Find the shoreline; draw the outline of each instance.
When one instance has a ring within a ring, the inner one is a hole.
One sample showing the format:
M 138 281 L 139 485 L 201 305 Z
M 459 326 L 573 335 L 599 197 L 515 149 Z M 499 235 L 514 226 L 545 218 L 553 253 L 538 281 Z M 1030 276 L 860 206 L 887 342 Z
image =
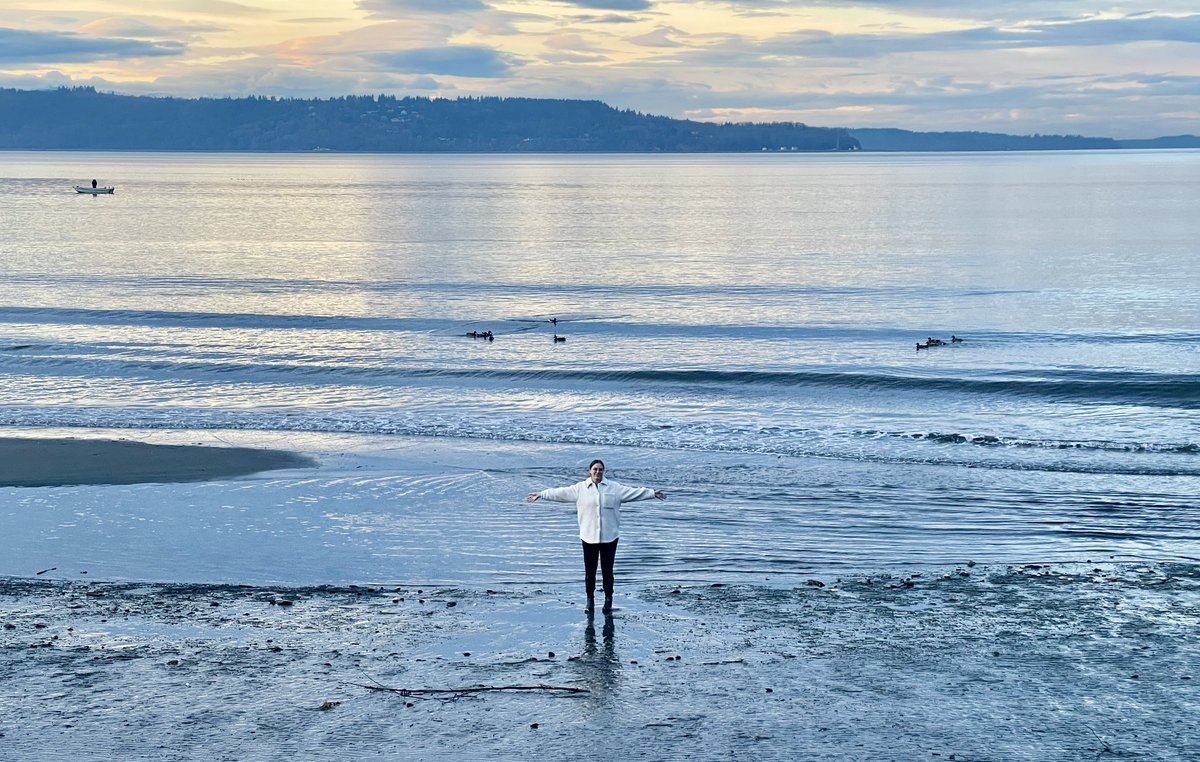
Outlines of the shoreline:
M 197 445 L 153 444 L 129 440 L 24 437 L 0 436 L 0 487 L 53 487 L 83 485 L 122 485 L 148 483 L 178 483 L 206 481 L 238 477 L 279 469 L 315 467 L 318 463 L 310 457 L 286 450 Z

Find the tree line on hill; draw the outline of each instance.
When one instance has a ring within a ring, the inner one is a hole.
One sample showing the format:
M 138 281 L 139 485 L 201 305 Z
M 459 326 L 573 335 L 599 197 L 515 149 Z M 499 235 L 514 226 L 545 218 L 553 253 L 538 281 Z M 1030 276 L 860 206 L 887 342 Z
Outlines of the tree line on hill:
M 615 109 L 598 101 L 487 97 L 448 99 L 417 97 L 349 96 L 326 99 L 285 99 L 261 97 L 180 99 L 98 93 L 92 88 L 65 88 L 43 91 L 0 90 L 0 149 L 103 149 L 241 151 L 489 152 L 732 152 L 771 150 L 827 151 L 856 149 L 857 145 L 845 130 L 810 127 L 799 123 L 717 124 L 668 118 Z
M 974 151 L 1200 147 L 1200 139 L 1189 135 L 1140 141 L 1123 141 L 1067 135 L 1011 135 L 977 132 L 913 132 L 904 130 L 823 128 L 796 123 L 711 123 L 676 119 L 616 109 L 598 101 L 491 97 L 443 98 L 378 96 L 348 96 L 324 99 L 258 97 L 194 99 L 121 95 L 97 92 L 92 86 L 33 91 L 0 88 L 0 150 L 312 151 L 317 150 L 372 152 L 641 152 L 882 151 Z

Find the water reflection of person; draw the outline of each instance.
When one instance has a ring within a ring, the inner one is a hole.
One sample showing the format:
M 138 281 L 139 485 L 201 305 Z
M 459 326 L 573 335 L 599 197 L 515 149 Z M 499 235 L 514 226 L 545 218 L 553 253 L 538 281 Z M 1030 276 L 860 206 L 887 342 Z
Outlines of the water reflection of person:
M 602 640 L 598 647 L 594 613 L 589 612 L 584 630 L 583 652 L 580 659 L 575 662 L 580 678 L 593 690 L 593 699 L 603 705 L 616 697 L 620 670 L 620 663 L 616 652 L 615 627 L 615 618 L 610 614 L 605 614 L 601 632 Z
M 584 655 L 591 657 L 599 657 L 604 661 L 610 662 L 615 661 L 615 621 L 611 615 L 605 615 L 602 629 L 603 645 L 603 651 L 598 653 L 594 617 L 590 612 L 584 632 Z
M 615 557 L 619 536 L 620 507 L 622 503 L 651 499 L 666 500 L 665 492 L 644 487 L 629 487 L 605 478 L 605 466 L 602 460 L 596 459 L 589 466 L 589 478 L 567 487 L 545 489 L 527 496 L 527 502 L 533 503 L 542 498 L 556 502 L 575 502 L 584 557 L 585 575 L 586 609 L 590 614 L 594 609 L 595 574 L 598 559 L 601 564 L 605 597 L 603 611 L 607 613 L 612 611 L 615 582 Z

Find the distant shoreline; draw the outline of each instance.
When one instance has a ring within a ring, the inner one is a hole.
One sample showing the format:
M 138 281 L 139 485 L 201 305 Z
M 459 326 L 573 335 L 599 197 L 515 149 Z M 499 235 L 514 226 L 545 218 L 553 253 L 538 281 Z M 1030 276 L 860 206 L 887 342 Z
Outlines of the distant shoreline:
M 798 157 L 867 155 L 1010 154 L 1049 154 L 1072 153 L 1120 154 L 1130 152 L 1200 152 L 1200 145 L 1190 146 L 1087 148 L 950 149 L 863 149 L 852 152 L 822 151 L 679 151 L 675 152 L 620 150 L 541 151 L 537 152 L 507 151 L 398 151 L 372 150 L 336 150 L 320 151 L 297 149 L 195 149 L 137 148 L 34 148 L 0 147 L 0 154 L 28 153 L 43 154 L 172 154 L 195 155 L 281 155 L 310 157 L 319 156 L 337 157 L 352 156 L 462 157 L 472 156 L 544 158 L 550 156 L 592 157 L 612 156 L 665 157 L 732 156 L 740 157 L 785 155 Z
M 268 470 L 311 467 L 317 465 L 313 459 L 289 451 L 236 447 L 214 447 L 194 445 L 159 445 L 130 441 L 101 439 L 0 437 L 0 487 L 40 487 L 78 485 L 194 482 L 242 476 Z

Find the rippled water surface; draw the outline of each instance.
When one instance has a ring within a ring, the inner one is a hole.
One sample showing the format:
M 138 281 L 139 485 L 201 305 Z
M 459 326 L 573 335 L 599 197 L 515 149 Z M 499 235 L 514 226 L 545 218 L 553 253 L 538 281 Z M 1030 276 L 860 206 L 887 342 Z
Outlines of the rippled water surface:
M 325 468 L 194 488 L 153 485 L 0 491 L 12 541 L 0 573 L 25 574 L 56 547 L 86 548 L 93 568 L 114 577 L 308 583 L 428 579 L 448 584 L 575 579 L 571 513 L 519 502 L 527 491 L 580 478 L 590 457 L 604 457 L 618 480 L 665 488 L 671 499 L 630 509 L 620 571 L 638 580 L 754 578 L 924 562 L 1200 558 L 1200 257 L 1200 151 L 980 155 L 470 157 L 0 153 L 0 424 L 17 433 L 127 431 L 129 436 L 242 440 L 323 454 Z M 112 197 L 82 197 L 70 188 L 94 176 L 118 188 Z M 954 335 L 964 341 L 917 351 L 916 343 Z

